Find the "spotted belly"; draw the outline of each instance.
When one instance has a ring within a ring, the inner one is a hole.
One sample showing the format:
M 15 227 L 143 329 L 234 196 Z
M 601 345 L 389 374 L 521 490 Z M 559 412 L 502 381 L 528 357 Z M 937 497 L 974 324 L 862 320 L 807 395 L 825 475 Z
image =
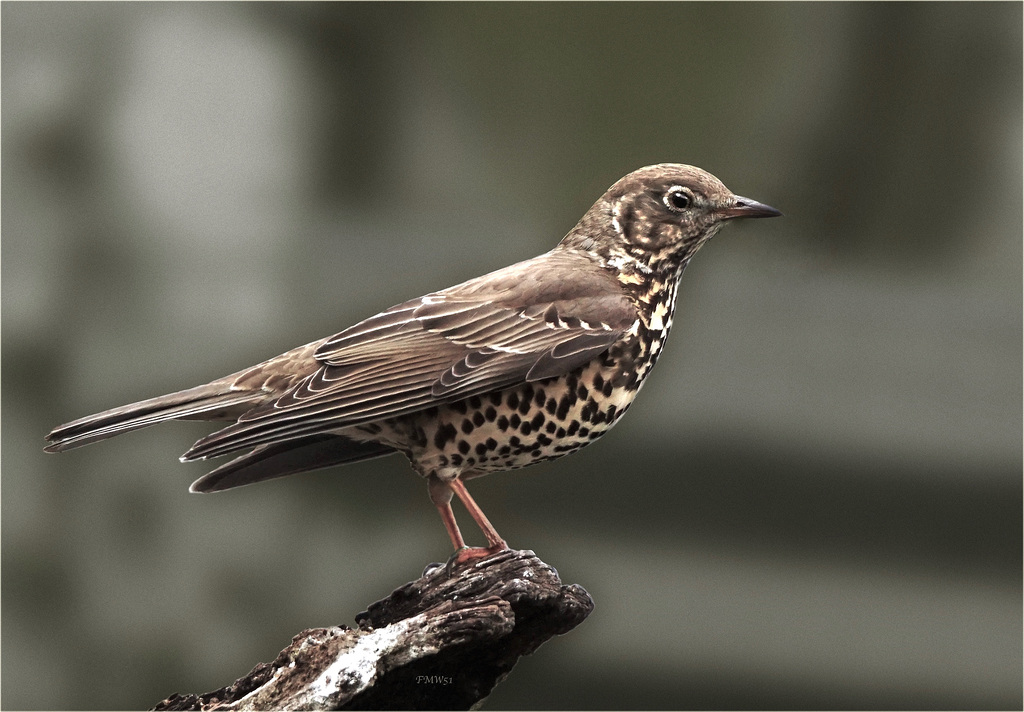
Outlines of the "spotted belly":
M 561 376 L 430 408 L 421 412 L 360 427 L 368 438 L 385 443 L 405 453 L 419 474 L 457 474 L 466 479 L 493 472 L 517 469 L 539 462 L 555 459 L 576 451 L 600 437 L 614 425 L 633 401 L 641 382 L 635 371 L 624 369 L 621 360 L 606 357 Z

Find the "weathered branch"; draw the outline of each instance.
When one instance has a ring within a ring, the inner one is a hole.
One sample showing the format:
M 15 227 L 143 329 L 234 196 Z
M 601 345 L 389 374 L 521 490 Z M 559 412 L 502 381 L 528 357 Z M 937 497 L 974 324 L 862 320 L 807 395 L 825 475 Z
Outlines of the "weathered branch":
M 356 616 L 357 630 L 342 626 L 307 630 L 297 635 L 272 663 L 260 663 L 248 675 L 219 690 L 204 694 L 173 695 L 156 706 L 154 710 L 208 710 L 467 709 L 480 703 L 511 670 L 520 656 L 531 653 L 552 636 L 566 633 L 584 620 L 593 608 L 593 601 L 580 585 L 562 585 L 556 571 L 529 551 L 504 551 L 455 569 L 450 579 L 444 565 L 430 565 L 421 578 L 404 585 Z

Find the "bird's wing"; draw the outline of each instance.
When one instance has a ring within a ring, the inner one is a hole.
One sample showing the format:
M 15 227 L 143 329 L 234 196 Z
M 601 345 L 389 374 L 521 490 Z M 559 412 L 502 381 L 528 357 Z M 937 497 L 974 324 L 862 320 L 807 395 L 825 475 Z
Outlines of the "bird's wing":
M 314 434 L 422 410 L 429 407 L 567 373 L 605 351 L 637 323 L 636 305 L 623 293 L 617 281 L 580 254 L 555 251 L 436 293 L 397 305 L 322 342 L 314 354 L 318 367 L 275 399 L 248 410 L 237 423 L 200 440 L 182 458 L 188 460 L 218 456 L 234 450 Z

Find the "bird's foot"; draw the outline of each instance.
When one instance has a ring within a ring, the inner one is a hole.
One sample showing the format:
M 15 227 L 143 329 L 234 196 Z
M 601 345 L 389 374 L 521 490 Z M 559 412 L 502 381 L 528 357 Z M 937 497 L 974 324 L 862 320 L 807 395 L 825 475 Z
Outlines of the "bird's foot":
M 456 568 L 468 562 L 489 556 L 498 552 L 510 549 L 505 541 L 501 539 L 500 543 L 487 547 L 471 547 L 465 546 L 455 551 L 448 561 L 445 567 L 448 578 L 451 578 L 452 574 Z

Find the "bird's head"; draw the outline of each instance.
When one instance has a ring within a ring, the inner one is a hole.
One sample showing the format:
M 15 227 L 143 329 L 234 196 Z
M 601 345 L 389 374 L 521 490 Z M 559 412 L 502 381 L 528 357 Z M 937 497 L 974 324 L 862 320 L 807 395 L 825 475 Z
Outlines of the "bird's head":
M 712 174 L 694 166 L 667 163 L 644 167 L 627 175 L 612 185 L 562 241 L 563 246 L 592 253 L 619 268 L 635 261 L 641 270 L 669 267 L 679 269 L 690 259 L 700 246 L 716 233 L 725 220 L 746 217 L 772 217 L 782 215 L 779 211 L 766 205 L 734 194 Z

